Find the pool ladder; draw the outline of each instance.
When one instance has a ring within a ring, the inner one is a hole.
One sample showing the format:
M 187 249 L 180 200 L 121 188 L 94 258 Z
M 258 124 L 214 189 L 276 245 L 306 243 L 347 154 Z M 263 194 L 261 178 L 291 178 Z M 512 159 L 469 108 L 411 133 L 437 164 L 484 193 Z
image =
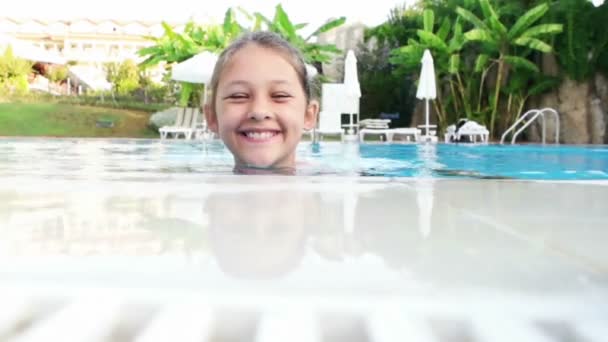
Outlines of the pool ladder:
M 523 122 L 523 126 L 513 133 L 511 141 L 511 144 L 514 144 L 518 135 L 539 117 L 542 119 L 542 143 L 545 144 L 546 142 L 546 133 L 545 112 L 548 112 L 554 115 L 555 119 L 555 144 L 559 144 L 559 133 L 560 123 L 559 116 L 556 110 L 549 108 L 545 108 L 541 109 L 534 109 L 530 110 L 525 113 L 511 126 L 504 132 L 499 143 L 504 144 L 507 135 L 513 131 Z M 529 118 L 529 120 L 523 121 Z

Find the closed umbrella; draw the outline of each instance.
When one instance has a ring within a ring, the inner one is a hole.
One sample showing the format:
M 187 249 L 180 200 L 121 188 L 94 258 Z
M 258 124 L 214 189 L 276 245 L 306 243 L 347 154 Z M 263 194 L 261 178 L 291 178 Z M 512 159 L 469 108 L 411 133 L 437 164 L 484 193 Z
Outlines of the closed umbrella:
M 430 128 L 429 119 L 429 99 L 436 99 L 436 86 L 433 59 L 429 50 L 427 49 L 423 52 L 422 63 L 422 67 L 418 86 L 416 96 L 419 99 L 424 99 L 426 103 L 425 120 L 426 134 L 428 137 Z
M 349 50 L 346 57 L 345 62 L 344 79 L 344 83 L 347 89 L 348 96 L 356 97 L 358 99 L 361 95 L 360 85 L 358 79 L 357 64 L 357 60 L 355 55 L 353 51 Z
M 352 118 L 354 114 L 358 116 L 359 108 L 359 101 L 361 94 L 360 85 L 358 80 L 357 63 L 356 57 L 353 51 L 349 50 L 346 57 L 344 67 L 344 84 L 346 93 L 345 106 L 344 111 L 350 114 L 349 133 L 353 133 L 353 128 L 358 124 L 354 124 Z M 359 121 L 357 116 L 357 122 Z

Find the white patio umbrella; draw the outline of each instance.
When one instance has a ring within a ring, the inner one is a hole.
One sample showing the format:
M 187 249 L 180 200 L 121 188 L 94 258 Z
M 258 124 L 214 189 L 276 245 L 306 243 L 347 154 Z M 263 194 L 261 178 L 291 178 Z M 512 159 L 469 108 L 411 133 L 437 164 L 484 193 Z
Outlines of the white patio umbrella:
M 210 82 L 213 71 L 218 58 L 216 54 L 206 51 L 204 51 L 180 63 L 173 66 L 171 79 L 178 81 L 193 83 L 200 83 L 207 84 Z
M 346 57 L 345 61 L 344 78 L 344 83 L 347 89 L 347 94 L 353 97 L 360 98 L 361 94 L 360 85 L 358 79 L 357 64 L 357 60 L 355 55 L 353 51 L 349 50 Z
M 9 45 L 12 49 L 14 56 L 34 62 L 50 63 L 63 65 L 67 63 L 66 59 L 64 58 L 58 53 L 53 52 L 37 46 L 27 41 L 22 40 L 5 35 L 0 34 L 0 53 L 3 53 Z
M 217 62 L 218 56 L 212 52 L 204 51 L 180 63 L 173 66 L 171 78 L 177 81 L 193 83 L 205 84 L 205 88 L 203 92 L 203 102 L 202 100 L 203 107 L 206 102 L 207 92 L 207 86 L 211 79 L 216 62 Z
M 594 6 L 597 7 L 601 6 L 604 2 L 604 0 L 591 0 Z
M 423 54 L 422 61 L 422 67 L 418 86 L 416 96 L 418 99 L 422 99 L 426 100 L 425 123 L 426 130 L 426 134 L 428 137 L 430 128 L 429 119 L 429 99 L 436 99 L 436 86 L 433 59 L 429 50 L 427 48 Z

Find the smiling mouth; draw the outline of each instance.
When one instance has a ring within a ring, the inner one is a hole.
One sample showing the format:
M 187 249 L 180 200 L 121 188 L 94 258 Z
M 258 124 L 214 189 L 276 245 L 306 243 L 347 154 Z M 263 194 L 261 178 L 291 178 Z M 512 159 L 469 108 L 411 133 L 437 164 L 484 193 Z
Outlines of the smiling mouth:
M 271 139 L 281 133 L 279 132 L 281 131 L 270 130 L 272 131 L 243 131 L 239 132 L 241 136 L 245 137 L 248 140 L 257 142 L 261 142 L 266 141 Z

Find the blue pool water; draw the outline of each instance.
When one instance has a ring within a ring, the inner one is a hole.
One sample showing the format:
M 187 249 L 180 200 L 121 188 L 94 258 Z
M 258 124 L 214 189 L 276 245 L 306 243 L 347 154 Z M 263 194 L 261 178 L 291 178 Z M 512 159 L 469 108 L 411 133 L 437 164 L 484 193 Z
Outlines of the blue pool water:
M 553 146 L 531 145 L 465 145 L 439 144 L 435 148 L 423 145 L 363 145 L 360 149 L 362 159 L 371 158 L 379 158 L 394 161 L 409 161 L 412 165 L 408 167 L 381 171 L 385 176 L 415 176 L 428 171 L 434 177 L 465 177 L 535 179 L 552 180 L 608 179 L 608 146 Z
M 298 173 L 304 175 L 352 175 L 402 177 L 473 178 L 505 178 L 551 180 L 608 180 L 608 146 L 474 145 L 439 144 L 435 145 L 413 144 L 359 144 L 328 142 L 317 144 L 302 142 L 298 148 Z M 204 143 L 200 142 L 118 139 L 0 139 L 0 177 L 14 177 L 81 178 L 96 175 L 103 179 L 140 178 L 147 179 L 164 179 L 169 175 L 232 174 L 233 160 L 226 148 L 220 142 Z

